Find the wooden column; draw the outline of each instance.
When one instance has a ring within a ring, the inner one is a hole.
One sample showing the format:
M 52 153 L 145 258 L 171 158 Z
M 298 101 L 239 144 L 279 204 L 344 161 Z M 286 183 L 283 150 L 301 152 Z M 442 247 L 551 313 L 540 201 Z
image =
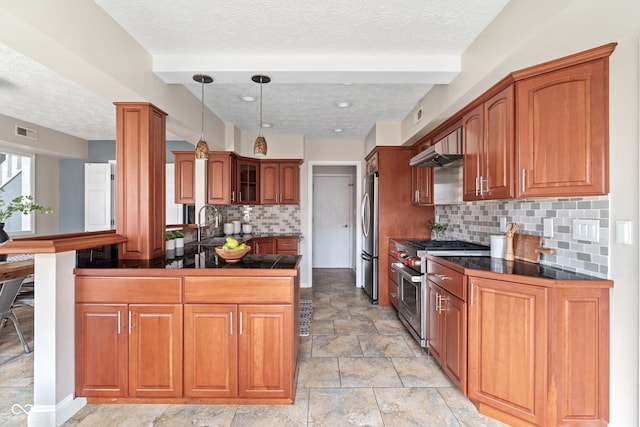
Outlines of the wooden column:
M 117 129 L 116 142 L 116 182 L 117 194 L 116 233 L 127 238 L 127 242 L 120 246 L 119 257 L 123 259 L 148 259 L 164 255 L 165 247 L 164 233 L 165 229 L 165 167 L 166 157 L 165 150 L 166 142 L 165 127 L 166 113 L 149 103 L 116 103 L 116 125 Z

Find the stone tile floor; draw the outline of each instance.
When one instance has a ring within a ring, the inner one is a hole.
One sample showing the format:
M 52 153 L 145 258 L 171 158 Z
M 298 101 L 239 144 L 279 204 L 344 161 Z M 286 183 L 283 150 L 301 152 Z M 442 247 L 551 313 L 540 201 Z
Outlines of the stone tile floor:
M 295 405 L 174 405 L 156 404 L 122 405 L 87 405 L 63 426 L 248 426 L 273 427 L 295 426 L 331 427 L 342 426 L 478 426 L 496 427 L 504 425 L 479 414 L 473 405 L 456 389 L 434 361 L 416 343 L 399 321 L 394 308 L 371 305 L 362 290 L 355 287 L 354 273 L 347 269 L 319 269 L 313 271 L 313 289 L 302 289 L 301 298 L 313 300 L 313 317 L 310 337 L 301 337 Z M 0 426 L 26 426 L 26 414 L 14 415 L 11 410 L 13 404 L 27 405 L 33 401 L 33 354 L 24 354 L 13 326 L 9 323 L 0 337 Z M 22 328 L 33 347 L 33 308 L 20 306 L 18 312 Z

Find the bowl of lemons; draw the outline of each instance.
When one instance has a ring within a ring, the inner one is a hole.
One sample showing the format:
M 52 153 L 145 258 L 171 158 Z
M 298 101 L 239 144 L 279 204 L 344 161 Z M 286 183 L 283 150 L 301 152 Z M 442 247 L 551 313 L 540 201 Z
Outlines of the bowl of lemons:
M 215 247 L 216 254 L 226 261 L 226 262 L 231 263 L 239 262 L 252 248 L 244 243 L 239 243 L 238 240 L 232 237 L 227 237 L 224 245 Z

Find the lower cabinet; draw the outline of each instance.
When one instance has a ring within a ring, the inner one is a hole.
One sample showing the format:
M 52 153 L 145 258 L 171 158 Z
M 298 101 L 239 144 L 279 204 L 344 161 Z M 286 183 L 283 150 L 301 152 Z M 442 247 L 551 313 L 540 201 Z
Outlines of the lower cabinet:
M 536 425 L 540 426 L 581 425 L 607 426 L 609 414 L 609 289 L 588 281 L 570 285 L 560 282 L 551 287 L 537 286 L 469 276 L 470 293 L 468 311 L 468 396 L 476 404 L 481 412 L 512 425 Z
M 76 304 L 76 392 L 77 396 L 112 397 L 180 397 L 182 393 L 182 304 Z
M 253 253 L 263 255 L 272 254 L 276 254 L 276 242 L 275 238 L 267 237 L 256 238 L 252 239 L 250 245 L 254 246 L 253 247 Z
M 296 255 L 299 253 L 298 244 L 298 237 L 254 237 L 247 244 L 252 247 L 252 253 L 263 255 L 273 254 L 286 255 Z
M 185 367 L 184 373 L 185 397 L 200 397 L 285 398 L 291 396 L 293 386 L 290 373 L 293 365 L 293 343 L 287 325 L 292 325 L 292 310 L 290 305 L 228 304 L 186 304 L 185 309 L 185 343 L 184 347 Z
M 429 280 L 428 285 L 427 307 L 428 313 L 428 323 L 427 346 L 430 352 L 450 378 L 462 392 L 466 394 L 467 340 L 467 308 L 464 301 Z

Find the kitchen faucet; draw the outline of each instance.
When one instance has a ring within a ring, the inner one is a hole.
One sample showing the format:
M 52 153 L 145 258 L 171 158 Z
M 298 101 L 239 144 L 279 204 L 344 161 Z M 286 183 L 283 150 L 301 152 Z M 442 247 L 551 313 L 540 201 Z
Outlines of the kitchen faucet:
M 201 215 L 202 211 L 206 208 L 212 208 L 214 211 L 214 228 L 219 228 L 219 212 L 216 206 L 208 204 L 205 204 L 199 209 L 197 217 L 197 241 L 200 242 L 201 240 L 201 230 L 202 224 L 200 223 Z M 205 218 L 204 225 L 207 226 L 206 216 Z

